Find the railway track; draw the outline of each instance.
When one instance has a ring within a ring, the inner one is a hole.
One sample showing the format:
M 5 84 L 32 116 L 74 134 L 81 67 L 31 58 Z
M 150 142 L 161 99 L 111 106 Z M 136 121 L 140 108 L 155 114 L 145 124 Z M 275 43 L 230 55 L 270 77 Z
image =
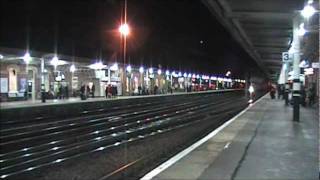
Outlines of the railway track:
M 216 115 L 227 113 L 245 102 L 241 93 L 237 92 L 229 92 L 222 94 L 214 94 L 216 93 L 180 97 L 177 99 L 164 98 L 158 102 L 142 101 L 125 105 L 121 104 L 115 107 L 91 109 L 90 111 L 79 113 L 78 117 L 74 117 L 58 118 L 53 115 L 44 118 L 32 119 L 30 121 L 12 120 L 4 121 L 5 129 L 1 130 L 0 146 L 1 150 L 0 159 L 1 166 L 0 173 L 0 178 L 4 179 L 8 179 L 43 168 L 57 164 L 83 156 L 106 150 L 111 147 L 117 146 L 121 144 L 151 136 L 159 133 L 163 133 L 201 120 L 209 113 L 215 113 Z

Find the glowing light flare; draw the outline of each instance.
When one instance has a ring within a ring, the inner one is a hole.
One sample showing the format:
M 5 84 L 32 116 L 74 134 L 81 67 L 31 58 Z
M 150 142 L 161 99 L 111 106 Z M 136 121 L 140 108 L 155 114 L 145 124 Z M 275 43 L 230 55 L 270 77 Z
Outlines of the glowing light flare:
M 125 36 L 129 35 L 130 31 L 130 29 L 127 23 L 120 25 L 119 30 L 119 31 L 121 34 L 121 35 Z
M 151 74 L 153 74 L 153 68 L 149 68 L 148 72 Z
M 29 52 L 26 52 L 24 56 L 23 57 L 24 62 L 27 64 L 29 64 L 31 60 L 31 56 L 30 56 Z
M 249 92 L 251 95 L 254 91 L 254 89 L 252 85 L 251 84 L 249 88 Z
M 110 67 L 110 70 L 115 71 L 116 71 L 120 68 L 118 68 L 118 65 L 119 64 L 115 63 Z
M 88 66 L 90 67 L 88 68 L 96 70 L 102 69 L 108 66 L 105 65 L 101 62 L 97 62 Z
M 157 73 L 159 74 L 157 75 L 161 75 L 162 73 L 161 69 L 158 69 Z
M 74 64 L 73 63 L 70 67 L 70 72 L 74 73 L 76 70 L 76 68 Z
M 129 73 L 131 73 L 132 69 L 131 65 L 129 65 L 126 67 L 126 71 Z
M 309 18 L 314 15 L 316 11 L 313 6 L 310 5 L 311 3 L 307 5 L 306 5 L 301 12 L 301 15 L 306 18 Z
M 50 64 L 54 66 L 55 68 L 60 65 L 64 65 L 68 63 L 67 62 L 62 60 L 59 60 L 57 56 L 54 56 L 50 62 Z
M 139 72 L 142 73 L 144 72 L 144 68 L 142 66 L 139 68 Z

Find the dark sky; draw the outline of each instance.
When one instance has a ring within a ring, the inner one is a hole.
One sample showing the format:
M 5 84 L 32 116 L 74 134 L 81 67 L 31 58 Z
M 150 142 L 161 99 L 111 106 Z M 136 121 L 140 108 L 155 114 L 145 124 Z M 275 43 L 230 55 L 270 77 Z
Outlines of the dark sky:
M 255 63 L 249 57 L 223 28 L 200 0 L 128 0 L 128 23 L 131 28 L 131 33 L 128 38 L 128 62 L 138 65 L 142 64 L 157 67 L 160 63 L 164 68 L 169 67 L 184 71 L 201 72 L 207 72 L 219 74 L 223 74 L 230 69 L 234 75 L 242 75 L 248 66 L 254 67 Z M 120 37 L 118 32 L 123 6 L 123 1 L 111 0 L 100 0 L 88 1 L 84 0 L 72 1 L 48 1 L 44 0 L 40 1 L 30 0 L 26 1 L 12 0 L 1 0 L 1 25 L 0 46 L 25 49 L 28 43 L 30 50 L 52 52 L 56 49 L 58 53 L 87 57 L 97 59 L 101 57 L 105 61 L 115 61 L 120 50 Z

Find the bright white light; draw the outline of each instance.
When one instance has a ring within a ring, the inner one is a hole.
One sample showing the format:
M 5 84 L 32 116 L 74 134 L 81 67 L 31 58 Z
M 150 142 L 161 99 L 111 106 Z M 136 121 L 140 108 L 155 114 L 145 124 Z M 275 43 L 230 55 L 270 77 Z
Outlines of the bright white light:
M 161 75 L 162 72 L 161 69 L 158 69 L 157 73 L 159 74 L 157 75 Z
M 184 72 L 183 77 L 187 78 L 188 76 L 186 72 L 185 74 Z
M 53 147 L 52 150 L 58 150 L 60 148 L 58 147 Z
M 0 54 L 0 59 L 3 59 L 4 57 L 4 56 Z
M 192 76 L 192 74 L 190 72 L 188 75 L 188 78 L 191 78 Z
M 59 61 L 57 56 L 54 56 L 50 62 L 50 64 L 56 67 L 58 65 Z
M 304 27 L 304 23 L 302 23 L 302 25 L 301 23 L 299 27 L 298 34 L 299 36 L 303 36 L 306 32 L 305 28 Z
M 229 71 L 227 71 L 226 75 L 227 77 L 231 75 L 231 72 Z
M 211 76 L 210 79 L 215 81 L 216 79 L 217 81 L 217 77 L 213 76 Z
M 304 74 L 307 75 L 312 75 L 314 72 L 313 68 L 305 68 L 304 70 Z
M 250 85 L 249 89 L 249 93 L 253 93 L 254 91 L 254 89 L 252 85 Z
M 57 163 L 61 162 L 65 159 L 58 159 L 54 161 Z
M 169 69 L 168 71 L 167 69 L 165 73 L 168 77 L 170 74 Z
M 131 73 L 132 69 L 130 65 L 129 64 L 126 68 L 126 71 L 130 73 Z
M 106 148 L 104 147 L 100 147 L 96 149 L 99 151 L 104 150 Z
M 139 68 L 139 72 L 142 73 L 144 72 L 144 68 L 142 66 Z
M 122 24 L 119 28 L 119 31 L 122 35 L 127 36 L 129 34 L 130 30 L 128 24 L 124 23 L 126 24 Z
M 96 62 L 96 63 L 89 65 L 89 68 L 97 70 L 102 69 L 106 67 L 107 66 L 102 64 L 104 63 L 100 62 Z
M 175 71 L 172 71 L 171 75 L 175 76 L 176 75 Z
M 251 99 L 247 102 L 251 104 L 253 101 L 252 99 Z
M 110 70 L 115 71 L 119 70 L 118 69 L 118 65 L 119 64 L 115 63 L 110 67 Z
M 73 63 L 70 67 L 70 72 L 74 73 L 76 70 L 75 65 Z
M 308 18 L 312 16 L 314 14 L 315 14 L 316 11 L 313 6 L 312 6 L 308 4 L 308 6 L 307 4 L 301 12 L 302 16 L 306 18 Z
M 203 74 L 201 78 L 205 80 L 208 80 L 209 78 L 209 76 L 204 75 Z
M 196 78 L 196 75 L 194 74 L 193 73 L 192 78 Z
M 182 75 L 181 71 L 180 73 L 179 71 L 178 76 L 181 77 Z
M 150 74 L 153 74 L 153 68 L 149 68 L 149 70 L 148 70 Z
M 200 75 L 196 75 L 196 78 L 199 79 L 200 77 Z
M 23 57 L 24 62 L 27 64 L 29 64 L 31 60 L 31 57 L 29 53 L 27 51 Z M 1 60 L 3 58 L 2 56 Z

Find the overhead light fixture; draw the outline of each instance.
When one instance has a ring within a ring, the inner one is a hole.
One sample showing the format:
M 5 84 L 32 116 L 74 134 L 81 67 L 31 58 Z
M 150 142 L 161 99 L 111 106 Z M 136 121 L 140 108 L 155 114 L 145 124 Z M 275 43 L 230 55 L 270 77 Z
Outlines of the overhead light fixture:
M 119 70 L 118 69 L 118 65 L 119 64 L 115 63 L 110 67 L 110 70 L 115 71 Z
M 69 63 L 65 62 L 67 61 L 59 60 L 57 56 L 54 56 L 50 62 L 50 64 L 54 66 L 55 68 L 60 65 L 64 65 Z
M 144 72 L 144 68 L 142 66 L 139 68 L 139 72 L 142 73 Z
M 153 74 L 153 68 L 149 68 L 149 70 L 148 70 L 150 74 Z
M 132 70 L 131 65 L 129 65 L 126 67 L 126 71 L 130 73 L 131 73 Z
M 161 75 L 162 72 L 161 69 L 158 69 L 157 73 L 159 74 L 157 75 Z
M 27 51 L 23 57 L 24 62 L 27 64 L 29 64 L 31 60 L 31 55 L 30 57 L 29 51 L 28 53 Z M 2 59 L 2 58 L 1 57 L 1 59 Z
M 108 66 L 105 65 L 101 62 L 97 62 L 88 66 L 90 67 L 88 68 L 92 69 L 99 70 L 104 68 Z
M 74 73 L 76 70 L 75 65 L 73 63 L 70 67 L 70 72 Z
M 308 4 L 303 8 L 302 12 L 301 10 L 301 15 L 306 18 L 310 18 L 311 16 L 315 14 L 316 11 L 313 6 L 309 5 L 312 3 Z

